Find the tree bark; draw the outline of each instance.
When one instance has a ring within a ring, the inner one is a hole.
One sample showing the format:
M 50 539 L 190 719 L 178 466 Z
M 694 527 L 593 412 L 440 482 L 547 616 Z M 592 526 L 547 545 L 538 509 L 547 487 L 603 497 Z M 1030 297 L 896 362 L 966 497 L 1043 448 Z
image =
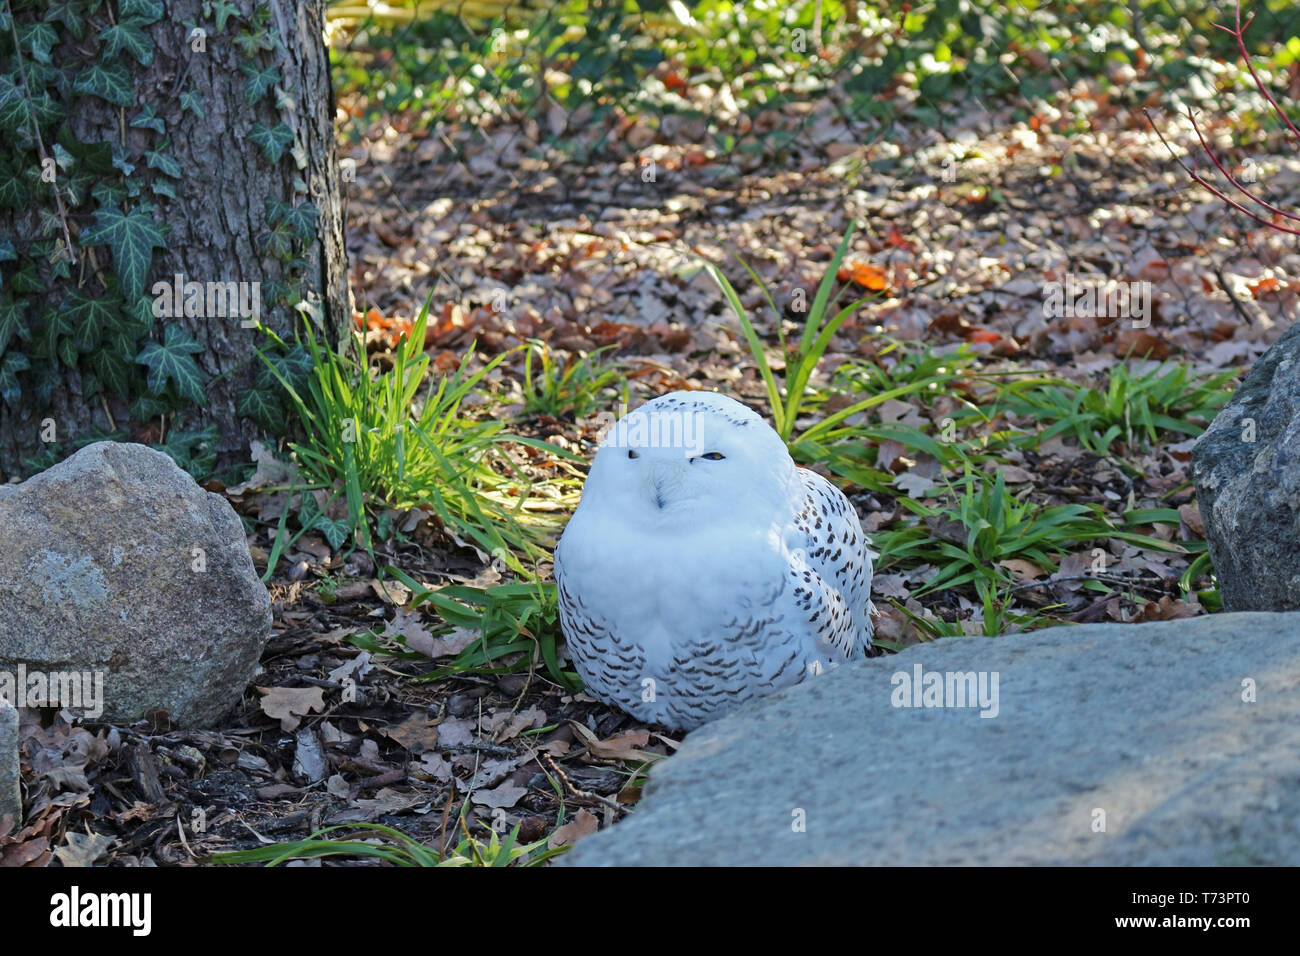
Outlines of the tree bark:
M 350 320 L 338 161 L 333 130 L 334 102 L 324 37 L 324 0 L 235 0 L 236 14 L 219 30 L 214 19 L 204 17 L 202 0 L 165 0 L 163 17 L 145 29 L 155 48 L 150 66 L 131 62 L 135 106 L 118 107 L 92 96 L 80 96 L 68 111 L 71 128 L 80 142 L 114 141 L 134 151 L 157 147 L 156 130 L 132 127 L 131 121 L 147 103 L 161 120 L 183 177 L 173 183 L 176 199 L 156 198 L 156 219 L 170 227 L 165 247 L 153 250 L 144 293 L 180 274 L 188 281 L 257 283 L 265 300 L 268 286 L 286 279 L 284 262 L 267 253 L 268 203 L 313 204 L 318 211 L 315 241 L 295 254 L 307 264 L 297 284 L 310 308 L 262 305 L 261 322 L 292 341 L 296 324 L 306 315 L 324 340 L 336 345 L 345 339 Z M 195 357 L 206 379 L 206 404 L 184 410 L 186 428 L 217 426 L 221 461 L 246 460 L 249 440 L 262 434 L 257 424 L 236 414 L 237 392 L 250 387 L 262 366 L 254 351 L 266 341 L 259 330 L 241 327 L 241 317 L 156 317 L 151 336 L 161 342 L 168 324 L 178 324 L 205 349 Z M 154 440 L 170 423 L 163 420 L 142 424 L 129 421 L 128 398 L 106 394 L 87 398 L 82 392 L 82 375 L 74 368 L 54 391 L 51 405 L 38 405 L 26 391 L 15 410 L 0 401 L 0 481 L 27 473 L 23 461 L 43 449 L 41 422 L 52 418 L 64 453 L 70 453 L 77 437 L 125 426 L 134 440 Z M 237 44 L 239 30 L 264 4 L 281 42 L 251 56 Z M 274 163 L 254 141 L 257 123 L 264 130 L 285 123 L 294 139 Z M 104 290 L 102 249 L 99 262 L 78 262 L 67 281 L 91 296 Z M 247 64 L 279 71 L 278 90 L 249 103 Z M 22 240 L 23 216 L 0 209 L 0 240 L 11 234 Z M 67 216 L 73 236 L 89 227 L 91 204 Z M 182 95 L 195 90 L 200 95 L 204 116 L 183 108 Z M 58 302 L 68 290 L 56 286 L 47 301 Z M 197 51 L 195 25 L 207 32 Z

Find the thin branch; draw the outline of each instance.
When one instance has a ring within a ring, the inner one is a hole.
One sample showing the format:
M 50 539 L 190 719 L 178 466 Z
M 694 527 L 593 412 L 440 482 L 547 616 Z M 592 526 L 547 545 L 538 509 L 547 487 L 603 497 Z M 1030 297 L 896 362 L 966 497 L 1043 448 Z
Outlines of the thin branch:
M 1283 111 L 1261 80 L 1256 72 L 1250 55 L 1244 41 L 1244 32 L 1253 23 L 1254 15 L 1249 18 L 1244 27 L 1241 23 L 1241 13 L 1240 0 L 1236 1 L 1236 29 L 1234 30 L 1215 23 L 1215 27 L 1235 36 L 1240 53 L 1259 90 L 1270 104 L 1275 112 L 1296 137 L 1300 139 L 1300 131 Z
M 1234 178 L 1217 156 L 1206 141 L 1189 107 L 1188 114 L 1195 131 L 1206 153 L 1217 168 L 1232 185 L 1248 198 L 1275 214 L 1294 221 L 1300 221 L 1300 215 L 1287 212 L 1267 202 L 1254 194 Z
M 1300 230 L 1281 225 L 1276 220 L 1277 216 L 1293 222 L 1300 222 L 1300 215 L 1288 212 L 1259 197 L 1235 178 L 1228 170 L 1210 146 L 1202 132 L 1192 110 L 1188 107 L 1187 114 L 1203 150 L 1218 170 L 1237 191 L 1272 214 L 1274 219 L 1266 219 L 1233 199 L 1203 177 L 1199 171 L 1199 160 L 1192 169 L 1178 156 L 1146 111 L 1148 121 L 1175 160 L 1191 179 L 1219 199 L 1261 224 L 1273 230 L 1293 235 L 1300 235 Z M 1243 35 L 1253 22 L 1253 15 L 1242 25 L 1240 0 L 1235 1 L 1235 28 L 1214 24 L 1216 28 L 1235 36 L 1238 49 L 1257 88 L 1277 115 L 1296 138 L 1300 140 L 1300 131 L 1282 109 L 1257 73 Z
M 1150 123 L 1158 136 L 1175 160 L 1191 179 L 1220 199 L 1261 224 L 1278 231 L 1295 235 L 1300 235 L 1300 230 L 1292 229 L 1263 218 L 1253 211 L 1241 205 L 1205 179 L 1195 170 L 1191 168 L 1179 157 L 1151 118 L 1149 112 L 1144 110 Z

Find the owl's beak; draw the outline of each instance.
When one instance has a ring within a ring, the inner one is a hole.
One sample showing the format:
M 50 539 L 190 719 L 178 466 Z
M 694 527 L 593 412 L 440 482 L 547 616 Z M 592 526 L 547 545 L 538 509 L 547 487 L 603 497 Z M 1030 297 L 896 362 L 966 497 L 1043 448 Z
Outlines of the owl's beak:
M 654 463 L 650 470 L 651 484 L 656 505 L 659 509 L 663 509 L 669 497 L 669 492 L 680 482 L 682 466 L 674 462 L 659 461 Z

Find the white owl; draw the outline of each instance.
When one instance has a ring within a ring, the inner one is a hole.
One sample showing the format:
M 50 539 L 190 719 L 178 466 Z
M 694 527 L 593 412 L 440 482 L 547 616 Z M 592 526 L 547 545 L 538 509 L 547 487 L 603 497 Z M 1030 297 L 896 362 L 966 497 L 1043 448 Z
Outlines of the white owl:
M 872 643 L 871 552 L 854 509 L 840 490 L 813 472 L 795 466 L 781 438 L 751 409 L 728 397 L 708 392 L 675 392 L 654 399 L 622 418 L 605 437 L 588 474 L 580 503 L 556 547 L 554 567 L 562 627 L 571 656 L 590 694 L 647 722 L 689 730 L 754 698 L 863 656 Z

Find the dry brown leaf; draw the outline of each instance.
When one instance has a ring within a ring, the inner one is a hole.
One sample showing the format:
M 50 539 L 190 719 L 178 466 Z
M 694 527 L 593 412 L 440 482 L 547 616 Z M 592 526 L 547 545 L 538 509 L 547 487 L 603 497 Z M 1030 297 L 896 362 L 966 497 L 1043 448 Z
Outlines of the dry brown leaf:
M 662 759 L 662 755 L 640 750 L 649 743 L 649 732 L 642 730 L 625 731 L 601 741 L 586 727 L 574 721 L 570 721 L 571 726 L 594 757 L 610 760 L 627 760 L 639 762 L 653 761 Z
M 509 808 L 515 806 L 522 797 L 527 794 L 529 788 L 507 782 L 489 790 L 476 790 L 471 798 L 471 803 L 492 808 Z
M 1022 559 L 1008 559 L 998 562 L 1000 566 L 1011 573 L 1016 583 L 1021 584 L 1036 580 L 1046 574 L 1045 570 L 1030 562 Z
M 1189 532 L 1199 538 L 1204 538 L 1206 533 L 1203 519 L 1197 502 L 1193 501 L 1179 506 L 1178 511 L 1181 520 Z
M 260 707 L 267 716 L 280 720 L 282 730 L 287 732 L 295 730 L 301 722 L 301 717 L 313 712 L 323 712 L 325 708 L 323 689 L 318 687 L 301 688 L 273 687 L 267 688 L 257 687 L 262 696 Z
M 1198 616 L 1204 613 L 1204 607 L 1199 603 L 1190 603 L 1172 598 L 1167 595 L 1162 597 L 1156 602 L 1149 602 L 1143 605 L 1133 620 L 1139 622 L 1173 620 Z
M 571 822 L 560 827 L 553 831 L 548 840 L 548 848 L 555 849 L 562 846 L 571 845 L 584 837 L 597 832 L 599 828 L 599 819 L 587 809 L 579 809 L 574 818 Z
M 396 724 L 381 729 L 382 734 L 414 754 L 419 754 L 434 750 L 438 742 L 439 736 L 438 726 L 430 723 L 428 715 L 419 711 Z

